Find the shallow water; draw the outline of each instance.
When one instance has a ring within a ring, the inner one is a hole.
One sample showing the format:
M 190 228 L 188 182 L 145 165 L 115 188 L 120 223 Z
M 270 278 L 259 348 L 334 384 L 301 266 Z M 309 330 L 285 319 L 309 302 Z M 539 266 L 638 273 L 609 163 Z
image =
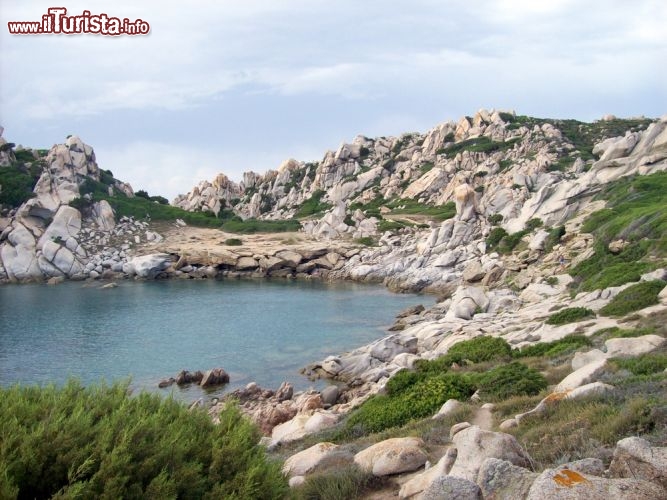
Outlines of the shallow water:
M 121 282 L 117 288 L 100 290 L 100 285 L 69 282 L 57 286 L 25 285 L 0 287 L 0 385 L 63 382 L 72 375 L 85 383 L 103 380 L 109 381 L 131 377 L 132 387 L 158 391 L 157 384 L 160 379 L 176 375 L 181 369 L 198 370 L 222 367 L 230 374 L 231 384 L 208 395 L 219 394 L 254 381 L 263 387 L 275 388 L 285 379 L 299 389 L 318 386 L 298 373 L 299 369 L 310 362 L 357 347 L 385 335 L 397 312 L 410 305 L 434 302 L 430 297 L 393 294 L 381 287 L 362 284 L 276 281 L 191 281 L 174 280 L 153 282 Z M 198 385 L 182 389 L 174 388 L 159 391 L 186 400 L 193 400 L 204 395 Z

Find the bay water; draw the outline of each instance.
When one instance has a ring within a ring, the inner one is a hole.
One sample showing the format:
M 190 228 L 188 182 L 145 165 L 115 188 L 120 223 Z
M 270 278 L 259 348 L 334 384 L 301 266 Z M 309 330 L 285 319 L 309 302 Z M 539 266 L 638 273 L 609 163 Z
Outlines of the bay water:
M 158 390 L 157 383 L 185 369 L 193 371 L 221 367 L 230 374 L 231 383 L 205 395 L 217 395 L 254 381 L 263 387 L 276 389 L 282 381 L 289 381 L 298 389 L 323 386 L 324 382 L 314 383 L 298 373 L 308 363 L 350 350 L 384 336 L 399 310 L 418 303 L 433 304 L 433 297 L 395 294 L 382 287 L 362 284 L 296 281 L 248 280 L 199 281 L 171 280 L 150 282 L 121 282 L 117 288 L 102 289 L 100 283 L 66 282 L 56 286 L 33 284 L 0 287 L 0 386 L 62 383 L 73 376 L 87 383 L 131 378 L 131 387 L 174 395 L 178 399 L 191 401 L 204 395 L 199 386 Z

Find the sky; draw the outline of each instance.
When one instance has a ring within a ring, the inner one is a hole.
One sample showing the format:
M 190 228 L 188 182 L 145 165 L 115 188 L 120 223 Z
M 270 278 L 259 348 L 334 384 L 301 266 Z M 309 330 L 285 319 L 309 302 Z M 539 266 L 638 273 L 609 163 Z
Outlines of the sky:
M 663 0 L 412 0 L 408 1 L 344 0 L 199 0 L 180 2 L 162 0 L 60 1 L 70 14 L 99 14 L 147 21 L 151 28 L 148 36 L 52 35 L 21 36 L 8 34 L 7 21 L 38 21 L 54 3 L 40 0 L 2 0 L 0 7 L 0 124 L 8 141 L 36 148 L 48 148 L 74 133 L 94 147 L 99 166 L 139 189 L 171 198 L 222 172 L 238 182 L 245 170 L 265 172 L 289 158 L 312 162 L 360 133 L 369 137 L 426 131 L 443 122 L 474 114 L 479 108 L 513 110 L 524 115 L 592 121 L 605 115 L 658 117 L 667 114 L 667 3 Z

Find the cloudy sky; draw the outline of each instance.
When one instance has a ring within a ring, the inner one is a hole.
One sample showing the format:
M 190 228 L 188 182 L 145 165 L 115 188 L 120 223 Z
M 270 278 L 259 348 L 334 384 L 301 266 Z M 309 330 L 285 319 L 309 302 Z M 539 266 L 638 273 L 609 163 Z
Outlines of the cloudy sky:
M 238 181 L 243 171 L 276 168 L 283 159 L 313 160 L 360 133 L 372 136 L 427 130 L 438 123 L 474 113 L 479 108 L 515 109 L 519 114 L 590 121 L 609 113 L 621 116 L 660 116 L 667 113 L 667 7 L 665 0 L 412 0 L 408 1 L 290 0 L 201 0 L 178 2 L 161 0 L 61 1 L 71 15 L 87 11 L 148 21 L 152 29 L 148 36 L 124 37 L 44 35 L 22 36 L 8 35 L 7 21 L 39 20 L 54 3 L 40 0 L 1 0 L 0 19 L 0 121 L 8 141 L 45 149 L 74 133 L 95 148 L 99 165 L 132 185 L 169 198 L 222 171 Z

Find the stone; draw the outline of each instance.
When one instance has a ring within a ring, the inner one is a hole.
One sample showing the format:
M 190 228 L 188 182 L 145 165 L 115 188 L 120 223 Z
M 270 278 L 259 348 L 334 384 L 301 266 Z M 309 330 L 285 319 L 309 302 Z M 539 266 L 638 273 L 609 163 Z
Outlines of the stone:
M 254 258 L 250 257 L 244 257 L 246 256 L 238 258 L 235 266 L 237 270 L 241 271 L 245 271 L 257 269 L 259 266 L 258 262 Z
M 396 315 L 396 318 L 404 318 L 422 313 L 425 309 L 423 305 L 419 304 L 418 305 L 412 306 L 405 309 L 400 312 Z
M 418 438 L 407 437 L 409 438 L 394 438 L 379 442 L 361 451 L 354 456 L 354 461 L 361 469 L 372 473 L 376 476 L 383 476 L 413 471 L 424 465 L 428 457 L 424 449 L 424 442 Z
M 420 493 L 425 490 L 436 480 L 440 477 L 448 474 L 456 458 L 457 452 L 455 448 L 449 448 L 447 451 L 434 466 L 428 468 L 422 473 L 414 477 L 405 483 L 400 489 L 399 494 L 399 498 L 409 498 Z
M 417 344 L 418 342 L 416 337 L 408 337 L 398 334 L 394 334 L 376 341 L 371 347 L 370 355 L 375 358 L 385 362 L 393 360 L 398 354 L 406 353 L 415 354 L 417 351 Z
M 422 493 L 421 500 L 482 500 L 481 490 L 478 485 L 471 481 L 459 477 L 451 476 L 440 476 L 431 483 Z
M 278 402 L 280 402 L 291 399 L 293 395 L 294 391 L 293 390 L 293 386 L 287 382 L 283 382 L 275 393 L 275 397 Z
M 320 394 L 322 401 L 323 405 L 328 405 L 330 406 L 335 404 L 338 398 L 340 392 L 337 386 L 331 385 L 323 389 Z
M 476 282 L 481 280 L 486 276 L 486 271 L 482 267 L 481 263 L 477 259 L 466 266 L 463 272 L 462 276 L 464 281 L 469 282 Z
M 608 339 L 605 343 L 607 357 L 620 357 L 625 358 L 630 357 L 634 357 L 651 352 L 661 347 L 667 343 L 667 339 L 657 335 L 651 334 L 633 338 L 616 338 Z
M 607 355 L 603 352 L 598 349 L 593 349 L 586 352 L 576 352 L 572 360 L 571 365 L 575 371 L 593 362 L 602 360 L 606 359 Z
M 455 434 L 452 439 L 458 451 L 457 459 L 449 474 L 473 481 L 476 480 L 480 467 L 487 458 L 495 458 L 505 460 L 517 466 L 528 468 L 532 466 L 532 460 L 515 438 L 508 434 L 483 430 L 477 426 L 473 425 Z
M 452 438 L 459 432 L 472 426 L 469 422 L 462 422 L 454 425 L 450 428 L 450 432 L 449 433 L 450 439 Z
M 158 385 L 159 388 L 165 388 L 170 386 L 174 384 L 177 381 L 172 377 L 168 378 L 170 379 L 164 379 L 159 382 Z
M 667 447 L 654 447 L 647 441 L 638 437 L 628 437 L 617 442 L 612 461 L 609 468 L 610 473 L 613 477 L 641 479 L 653 482 L 662 485 L 663 488 L 667 489 Z
M 450 415 L 458 411 L 463 405 L 458 401 L 454 399 L 449 399 L 444 403 L 440 409 L 432 418 L 435 419 L 440 419 Z
M 515 465 L 508 461 L 495 458 L 487 458 L 481 465 L 476 481 L 480 488 L 484 500 L 521 499 L 526 497 L 530 489 L 532 484 L 539 475 L 524 468 Z
M 305 477 L 303 476 L 294 476 L 289 479 L 288 484 L 290 488 L 295 488 L 301 486 L 305 481 Z
M 596 381 L 607 369 L 607 359 L 599 359 L 583 366 L 571 373 L 567 376 L 555 387 L 554 391 L 559 392 L 571 390 L 586 384 Z
M 314 412 L 304 424 L 303 430 L 308 434 L 316 433 L 334 426 L 338 421 L 338 416 L 332 413 L 319 410 Z
M 500 431 L 505 431 L 514 428 L 518 427 L 519 423 L 516 418 L 511 418 L 503 421 L 499 426 Z
M 209 387 L 229 383 L 229 376 L 226 371 L 220 368 L 215 368 L 206 372 L 203 376 L 200 383 L 201 387 Z
M 644 480 L 627 478 L 617 479 L 609 479 L 578 472 L 565 467 L 561 467 L 554 469 L 547 469 L 538 476 L 530 487 L 526 500 L 565 499 L 607 500 L 617 498 L 621 498 L 625 500 L 639 500 L 664 498 L 667 493 L 661 486 Z
M 341 459 L 347 459 L 352 460 L 351 454 L 343 452 L 338 445 L 328 442 L 321 442 L 289 457 L 285 462 L 282 469 L 284 474 L 290 476 L 304 476 L 311 473 L 332 463 L 341 461 Z
M 273 427 L 271 435 L 271 445 L 274 446 L 278 444 L 291 442 L 302 438 L 307 434 L 304 427 L 310 416 L 305 414 L 296 414 L 293 418 Z
M 170 267 L 172 262 L 172 258 L 170 254 L 157 253 L 133 258 L 123 265 L 123 272 L 130 275 L 136 275 L 143 278 L 153 279 Z
M 201 371 L 191 372 L 183 370 L 176 376 L 175 381 L 178 386 L 183 385 L 191 383 L 200 383 L 204 376 Z
M 100 230 L 105 231 L 111 231 L 116 227 L 115 218 L 113 210 L 109 203 L 105 200 L 101 200 L 101 201 L 94 203 L 91 210 L 92 216 Z

